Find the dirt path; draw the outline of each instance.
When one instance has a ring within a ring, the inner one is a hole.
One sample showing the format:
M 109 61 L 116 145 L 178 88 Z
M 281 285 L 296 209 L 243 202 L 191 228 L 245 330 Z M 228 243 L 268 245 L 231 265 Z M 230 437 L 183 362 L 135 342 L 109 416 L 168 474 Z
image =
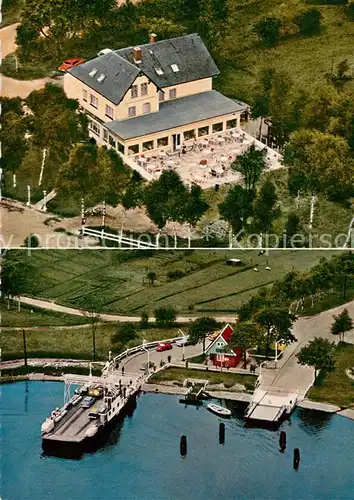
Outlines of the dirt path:
M 45 301 L 45 300 L 21 296 L 20 299 L 21 303 L 23 303 L 37 307 L 49 310 L 81 316 L 86 315 L 78 309 L 68 307 L 59 305 L 54 302 Z M 101 314 L 101 318 L 103 321 L 126 322 L 140 322 L 141 319 L 140 316 L 126 316 L 118 314 Z M 178 316 L 176 320 L 177 323 L 187 323 L 194 320 L 200 316 Z M 221 322 L 234 322 L 235 318 L 235 315 L 223 315 L 221 316 L 216 316 L 216 319 Z M 154 322 L 154 317 L 149 321 Z
M 18 80 L 4 76 L 1 76 L 1 96 L 12 98 L 18 96 L 25 99 L 33 90 L 37 90 L 43 87 L 48 82 L 58 82 L 50 78 L 45 78 L 33 80 Z M 5 27 L 0 30 L 1 42 L 1 51 L 2 58 L 6 57 L 9 54 L 15 52 L 17 47 L 15 42 L 16 36 L 16 29 L 19 23 L 18 23 Z

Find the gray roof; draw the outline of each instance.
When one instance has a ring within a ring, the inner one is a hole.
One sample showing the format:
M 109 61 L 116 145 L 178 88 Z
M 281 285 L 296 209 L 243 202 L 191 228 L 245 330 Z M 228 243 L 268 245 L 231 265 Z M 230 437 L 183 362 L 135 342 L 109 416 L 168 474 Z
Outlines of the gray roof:
M 142 51 L 142 59 L 138 66 L 144 74 L 160 88 L 181 84 L 189 81 L 193 81 L 214 76 L 220 73 L 205 45 L 199 35 L 194 34 L 163 40 L 143 45 L 139 45 Z M 134 47 L 123 48 L 114 52 L 121 56 L 131 63 L 135 65 L 133 51 Z M 157 75 L 155 68 L 161 68 L 164 75 Z M 171 67 L 175 63 L 180 71 L 174 72 Z
M 105 124 L 106 128 L 124 140 L 166 130 L 224 115 L 236 112 L 242 111 L 246 108 L 216 91 L 209 91 L 198 94 L 160 103 L 160 107 L 159 112 L 151 113 L 137 117 L 124 120 L 118 120 Z
M 118 105 L 140 72 L 139 68 L 118 55 L 116 52 L 111 53 L 98 57 L 71 69 L 68 72 L 94 90 L 105 97 L 113 103 Z M 93 69 L 97 69 L 96 75 L 92 78 L 89 74 Z M 98 80 L 101 74 L 105 74 L 105 78 L 101 84 Z
M 120 102 L 140 72 L 144 74 L 159 88 L 167 87 L 218 75 L 219 71 L 199 35 L 193 34 L 141 45 L 142 59 L 139 64 L 135 64 L 133 52 L 134 46 L 118 50 L 91 60 L 69 70 L 69 73 L 93 89 L 116 105 Z M 88 75 L 95 67 L 98 71 L 93 78 Z M 101 84 L 97 79 L 102 74 L 107 76 Z M 157 75 L 155 68 L 161 68 L 164 75 Z M 170 66 L 177 63 L 178 71 L 174 72 Z

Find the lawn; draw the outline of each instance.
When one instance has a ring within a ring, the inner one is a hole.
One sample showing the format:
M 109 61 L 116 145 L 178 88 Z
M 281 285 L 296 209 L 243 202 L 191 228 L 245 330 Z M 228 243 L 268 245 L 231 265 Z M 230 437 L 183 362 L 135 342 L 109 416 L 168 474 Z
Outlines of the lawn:
M 210 384 L 219 384 L 223 383 L 226 387 L 231 387 L 236 384 L 241 384 L 245 386 L 247 391 L 253 391 L 257 376 L 250 375 L 248 374 L 239 374 L 220 372 L 216 372 L 178 368 L 173 368 L 173 367 L 161 371 L 153 375 L 149 380 L 157 383 L 163 381 L 175 381 L 182 384 L 186 378 L 190 378 L 208 380 Z
M 329 256 L 335 252 L 277 250 L 258 258 L 258 251 L 247 251 L 235 250 L 226 252 L 206 251 L 167 251 L 151 252 L 115 251 L 59 250 L 43 251 L 32 251 L 28 261 L 35 269 L 32 295 L 76 308 L 79 298 L 100 293 L 104 303 L 102 312 L 139 316 L 142 311 L 148 311 L 151 317 L 158 306 L 174 306 L 179 313 L 188 314 L 202 313 L 215 314 L 226 312 L 235 312 L 240 305 L 251 297 L 261 287 L 269 285 L 292 269 L 308 269 L 315 264 L 320 256 Z M 226 265 L 226 258 L 242 258 L 245 266 L 235 267 Z M 186 275 L 172 281 L 168 278 L 167 272 L 181 270 Z M 154 271 L 157 277 L 153 286 L 149 285 L 146 275 L 148 271 Z M 258 265 L 258 273 L 252 269 Z M 270 271 L 265 269 L 268 264 Z
M 28 306 L 22 304 L 19 312 L 17 302 L 10 302 L 10 309 L 7 308 L 7 304 L 0 303 L 1 323 L 1 327 L 31 327 L 54 326 L 62 326 L 86 324 L 88 323 L 88 319 L 83 317 L 60 313 Z
M 27 353 L 29 357 L 54 357 L 80 359 L 92 359 L 92 332 L 90 327 L 82 326 L 84 327 L 72 329 L 44 327 L 34 329 L 26 328 L 26 339 Z M 2 359 L 14 359 L 23 357 L 23 338 L 22 331 L 14 330 L 2 330 Z M 111 337 L 117 330 L 118 324 L 112 323 L 102 323 L 97 326 L 96 339 L 96 347 L 97 359 L 106 360 L 111 349 Z M 158 328 L 147 328 L 138 330 L 139 339 L 134 343 L 140 344 L 143 338 L 149 341 L 158 340 L 162 340 L 179 336 L 178 330 L 173 328 L 160 329 Z
M 354 407 L 354 380 L 350 379 L 344 372 L 354 366 L 354 345 L 348 344 L 341 344 L 337 346 L 335 354 L 336 366 L 335 371 L 324 376 L 320 374 L 318 378 L 317 385 L 311 388 L 307 396 L 311 400 L 331 403 L 345 408 L 348 407 Z
M 298 251 L 274 251 L 268 256 L 257 257 L 257 252 L 250 251 L 244 252 L 234 250 L 229 252 L 175 252 L 135 253 L 133 258 L 125 261 L 120 258 L 128 252 L 84 251 L 52 251 L 48 252 L 38 251 L 31 253 L 30 263 L 35 266 L 39 275 L 35 284 L 34 295 L 54 300 L 59 303 L 75 306 L 79 297 L 94 293 L 100 281 L 105 283 L 102 294 L 105 299 L 104 312 L 117 312 L 140 315 L 142 310 L 147 310 L 152 314 L 155 308 L 164 305 L 173 305 L 179 312 L 200 311 L 210 312 L 233 311 L 261 287 L 271 283 L 293 268 L 304 269 L 313 266 L 321 255 L 329 257 L 332 252 Z M 236 268 L 225 264 L 225 259 L 231 257 L 241 257 L 246 266 Z M 170 282 L 167 276 L 167 272 L 173 270 L 182 270 L 186 275 Z M 151 270 L 155 271 L 157 276 L 154 286 L 148 286 L 145 273 Z M 259 270 L 256 274 L 252 268 L 257 264 Z M 271 271 L 264 270 L 267 264 L 271 267 Z
M 325 74 L 331 71 L 332 66 L 345 59 L 351 60 L 353 47 L 354 27 L 354 22 L 349 20 L 344 11 L 344 6 L 322 5 L 305 4 L 304 0 L 289 0 L 285 2 L 281 0 L 237 0 L 232 2 L 233 10 L 229 20 L 229 27 L 223 38 L 222 49 L 227 52 L 231 60 L 222 70 L 222 75 L 218 80 L 217 86 L 219 90 L 230 96 L 244 100 L 249 101 L 260 70 L 265 67 L 273 67 L 278 70 L 287 72 L 297 86 L 307 89 L 323 83 Z M 288 35 L 282 38 L 276 47 L 269 49 L 265 49 L 258 44 L 252 32 L 253 24 L 264 17 L 278 17 L 284 20 L 291 20 L 302 10 L 309 9 L 314 7 L 320 9 L 322 16 L 322 31 L 320 35 L 312 37 L 305 37 L 297 35 Z M 354 81 L 347 86 L 354 92 Z

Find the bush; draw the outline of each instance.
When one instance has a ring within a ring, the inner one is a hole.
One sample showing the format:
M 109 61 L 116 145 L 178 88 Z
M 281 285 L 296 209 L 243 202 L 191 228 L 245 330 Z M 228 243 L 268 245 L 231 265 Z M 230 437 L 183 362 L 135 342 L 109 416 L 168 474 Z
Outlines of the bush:
M 181 278 L 187 275 L 186 274 L 186 273 L 180 269 L 177 269 L 173 271 L 169 271 L 167 274 L 167 277 L 169 280 L 173 280 Z
M 321 22 L 322 16 L 320 10 L 316 8 L 313 8 L 295 17 L 294 22 L 299 28 L 301 34 L 305 36 L 313 36 L 319 34 L 321 30 Z
M 278 43 L 280 36 L 281 27 L 282 23 L 279 19 L 271 17 L 263 19 L 254 25 L 254 30 L 257 35 L 261 39 L 264 46 L 269 48 L 273 47 Z
M 354 2 L 349 4 L 346 10 L 346 14 L 349 19 L 354 20 Z
M 35 248 L 39 247 L 39 240 L 37 236 L 33 234 L 30 234 L 24 241 L 24 246 L 27 248 Z
M 144 328 L 148 326 L 149 320 L 149 315 L 147 311 L 142 311 L 141 316 L 140 324 L 141 328 Z
M 172 307 L 160 307 L 154 311 L 155 319 L 156 319 L 156 323 L 158 326 L 165 327 L 171 326 L 175 323 L 176 317 L 176 310 Z

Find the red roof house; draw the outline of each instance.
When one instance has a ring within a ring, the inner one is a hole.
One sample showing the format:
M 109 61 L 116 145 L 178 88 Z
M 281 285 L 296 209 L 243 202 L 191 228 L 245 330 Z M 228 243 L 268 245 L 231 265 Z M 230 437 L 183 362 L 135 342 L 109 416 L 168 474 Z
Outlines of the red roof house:
M 242 349 L 238 347 L 233 347 L 233 348 L 229 345 L 233 331 L 232 327 L 228 324 L 221 330 L 219 334 L 207 348 L 205 352 L 206 355 L 209 356 L 214 366 L 224 367 L 229 368 L 236 367 L 242 358 Z

